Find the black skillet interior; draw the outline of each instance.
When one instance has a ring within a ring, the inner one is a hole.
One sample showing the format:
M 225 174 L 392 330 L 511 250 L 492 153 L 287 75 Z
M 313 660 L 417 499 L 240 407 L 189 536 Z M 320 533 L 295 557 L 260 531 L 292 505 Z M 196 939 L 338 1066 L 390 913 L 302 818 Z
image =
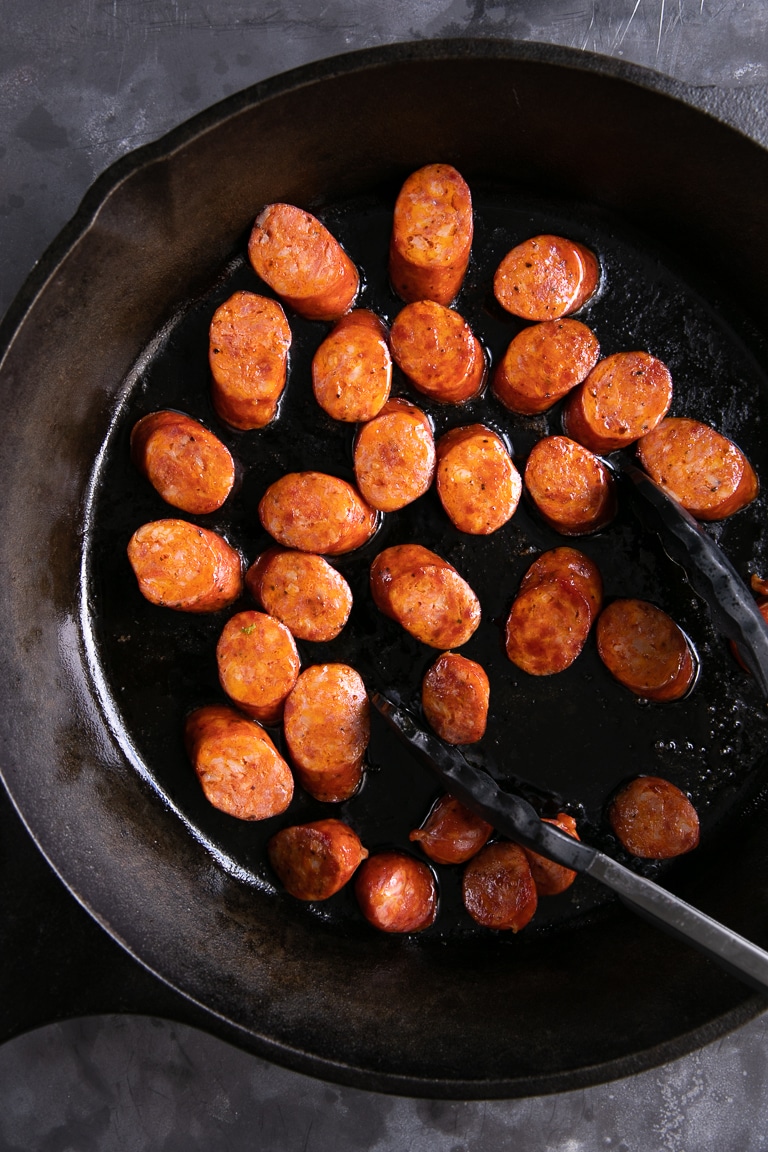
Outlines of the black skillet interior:
M 220 696 L 212 653 L 226 614 L 207 619 L 162 612 L 141 601 L 123 554 L 133 528 L 168 511 L 128 463 L 127 436 L 138 415 L 167 404 L 191 412 L 221 434 L 242 464 L 241 487 L 220 513 L 200 521 L 224 529 L 251 560 L 265 542 L 254 512 L 261 490 L 286 469 L 311 466 L 350 477 L 351 431 L 327 421 L 308 394 L 308 360 L 327 328 L 295 319 L 290 381 L 277 423 L 260 433 L 234 434 L 216 422 L 207 395 L 206 332 L 212 310 L 235 286 L 260 287 L 242 258 L 247 230 L 262 204 L 281 198 L 318 210 L 367 273 L 363 302 L 391 320 L 399 306 L 386 284 L 385 257 L 390 209 L 402 178 L 422 163 L 454 162 L 472 184 L 479 213 L 473 265 L 458 304 L 496 359 L 518 326 L 489 302 L 489 271 L 512 242 L 546 228 L 593 245 L 605 264 L 605 290 L 583 315 L 608 351 L 644 346 L 669 363 L 676 384 L 675 411 L 701 417 L 735 438 L 766 475 L 761 419 L 766 355 L 752 322 L 765 307 L 767 157 L 759 148 L 664 93 L 678 90 L 657 78 L 557 50 L 486 42 L 403 45 L 328 62 L 243 94 L 107 176 L 17 306 L 1 378 L 6 414 L 2 605 L 7 641 L 1 669 L 13 707 L 4 714 L 4 779 L 38 842 L 76 894 L 134 955 L 233 1028 L 242 1044 L 299 1068 L 373 1088 L 462 1097 L 553 1091 L 619 1075 L 690 1048 L 758 1010 L 759 1001 L 700 957 L 607 903 L 582 880 L 517 938 L 476 931 L 458 906 L 456 874 L 441 874 L 443 910 L 434 929 L 413 940 L 384 938 L 362 923 L 347 892 L 326 907 L 302 907 L 276 890 L 262 848 L 274 826 L 240 826 L 204 805 L 183 755 L 179 733 L 186 710 Z M 508 526 L 486 540 L 456 534 L 431 493 L 384 524 L 369 547 L 337 562 L 356 592 L 355 620 L 333 645 L 303 645 L 303 660 L 349 659 L 373 688 L 396 686 L 409 702 L 432 655 L 374 612 L 365 594 L 367 566 L 378 548 L 412 538 L 430 544 L 466 575 L 483 602 L 484 624 L 464 650 L 487 666 L 493 685 L 493 718 L 478 754 L 496 773 L 526 780 L 547 810 L 555 792 L 581 817 L 584 834 L 603 847 L 602 805 L 621 778 L 642 770 L 666 775 L 691 792 L 702 812 L 706 844 L 665 876 L 683 895 L 764 945 L 766 813 L 759 784 L 767 730 L 756 688 L 731 661 L 698 602 L 624 509 L 610 530 L 579 543 L 601 566 L 609 596 L 643 595 L 665 606 L 694 639 L 702 672 L 692 696 L 673 706 L 642 705 L 609 679 L 590 644 L 573 668 L 553 679 L 531 681 L 505 661 L 500 628 L 523 570 L 540 550 L 563 543 L 523 505 Z M 433 783 L 378 726 L 364 789 L 342 809 L 372 849 L 405 839 L 436 795 Z M 426 406 L 438 431 L 481 418 L 503 432 L 519 461 L 558 417 L 530 420 L 509 416 L 487 392 L 462 410 Z M 763 565 L 762 502 L 713 531 L 743 573 Z M 325 808 L 298 795 L 289 819 L 305 819 Z

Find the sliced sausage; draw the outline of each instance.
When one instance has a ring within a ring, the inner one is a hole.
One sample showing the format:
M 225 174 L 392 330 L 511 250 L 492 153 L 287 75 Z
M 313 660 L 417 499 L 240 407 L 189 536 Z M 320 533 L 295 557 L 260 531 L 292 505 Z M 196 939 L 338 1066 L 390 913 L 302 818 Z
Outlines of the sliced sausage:
M 268 735 L 258 724 L 226 706 L 215 705 L 198 709 L 187 718 L 185 729 L 185 741 L 187 752 L 207 798 L 213 806 L 230 815 L 245 820 L 263 820 L 280 814 L 288 807 L 293 796 L 294 784 L 289 766 L 279 753 Z
M 267 614 L 249 610 L 237 614 L 228 621 L 219 638 L 216 653 L 220 683 L 225 692 L 248 715 L 265 723 L 275 722 L 282 717 L 285 699 L 296 683 L 299 674 L 300 662 L 294 639 L 285 625 Z
M 648 433 L 660 423 L 670 406 L 672 398 L 672 382 L 669 370 L 661 361 L 645 352 L 619 352 L 600 361 L 580 386 L 570 393 L 563 412 L 563 423 L 566 434 L 595 453 L 610 452 L 629 445 Z
M 170 410 L 163 410 L 146 415 L 133 426 L 130 439 L 131 456 L 135 465 L 166 502 L 189 513 L 200 515 L 212 512 L 221 507 L 233 487 L 235 476 L 234 462 L 228 449 L 215 435 L 198 422 L 185 414 Z
M 593 618 L 591 606 L 587 598 L 574 584 L 555 578 L 529 585 L 520 590 L 513 604 L 507 621 L 505 643 L 507 656 L 516 666 L 531 675 L 538 676 L 550 675 L 563 671 L 572 664 L 581 652 L 587 639 Z
M 697 813 L 690 801 L 678 788 L 665 779 L 651 776 L 641 776 L 632 781 L 619 792 L 611 803 L 608 815 L 611 826 L 624 847 L 635 856 L 652 859 L 669 859 L 691 851 L 698 845 L 700 829 Z
M 453 796 L 445 795 L 436 802 L 423 825 L 410 833 L 409 839 L 419 844 L 426 855 L 437 864 L 456 864 L 465 862 L 477 854 L 486 843 L 493 830 L 492 825 L 473 813 Z
M 490 534 L 505 524 L 515 512 L 521 495 L 522 481 L 501 438 L 483 424 L 477 424 L 451 430 L 439 439 L 436 446 L 437 458 L 436 484 L 439 497 L 448 516 L 458 530 L 471 534 Z
M 538 896 L 556 895 L 561 893 L 573 884 L 577 873 L 529 849 L 524 848 L 531 870 Z M 574 818 L 566 813 L 561 813 L 554 819 L 545 819 L 544 822 L 552 824 L 575 839 L 579 839 Z
M 370 576 L 373 600 L 384 613 L 397 621 L 415 638 L 435 648 L 444 649 L 458 647 L 467 641 L 480 623 L 480 605 L 473 591 L 454 568 L 439 556 L 416 545 L 401 545 L 382 551 L 373 563 Z
M 598 652 L 605 665 L 616 679 L 636 695 L 658 702 L 677 700 L 686 694 L 695 679 L 696 669 L 691 649 L 684 633 L 666 613 L 649 602 L 637 599 L 614 600 L 602 613 L 597 624 Z
M 525 487 L 531 500 L 544 520 L 557 531 L 565 535 L 581 535 L 595 532 L 606 526 L 616 514 L 617 502 L 614 479 L 606 465 L 589 450 L 565 436 L 548 436 L 537 442 L 529 455 L 524 474 Z
M 267 847 L 270 863 L 288 893 L 296 899 L 308 901 L 326 900 L 340 890 L 351 878 L 358 866 L 368 855 L 358 836 L 347 824 L 335 819 L 326 819 L 282 829 L 271 838 Z
M 537 909 L 537 892 L 526 855 L 522 848 L 513 843 L 501 842 L 487 845 L 467 863 L 463 878 L 463 900 L 468 913 L 478 923 L 491 929 L 519 931 L 530 921 Z
M 493 391 L 501 402 L 511 411 L 522 414 L 536 414 L 547 410 L 585 379 L 599 360 L 599 343 L 593 332 L 581 322 L 571 319 L 559 319 L 526 327 L 512 339 L 503 358 L 499 362 L 493 377 Z
M 422 707 L 428 723 L 443 740 L 450 744 L 469 744 L 481 739 L 486 729 L 490 689 L 488 677 L 481 665 L 457 653 L 447 652 L 439 656 L 426 673 L 422 683 Z
M 222 420 L 240 430 L 258 429 L 268 424 L 273 418 L 286 382 L 288 355 L 291 343 L 291 331 L 281 306 L 275 300 L 240 290 L 235 293 L 216 310 L 212 319 L 209 336 L 209 361 L 213 379 L 212 398 L 215 409 Z
M 460 403 L 478 395 L 483 386 L 486 364 L 482 348 L 469 326 L 457 312 L 429 300 L 423 300 L 408 305 L 398 314 L 391 328 L 390 340 L 393 359 L 416 389 L 432 399 L 445 403 Z
M 353 486 L 342 479 L 319 472 L 287 473 L 267 489 L 259 504 L 259 514 L 263 527 L 279 543 L 288 548 L 323 554 L 336 555 L 351 551 L 361 546 L 373 535 L 377 525 L 377 512 L 367 505 Z
M 590 620 L 596 619 L 602 606 L 603 591 L 602 578 L 596 564 L 586 555 L 575 548 L 565 546 L 543 552 L 527 571 L 521 582 L 520 591 L 552 579 L 571 585 L 584 597 L 590 607 Z
M 311 666 L 301 674 L 285 705 L 284 724 L 285 736 L 299 782 L 316 799 L 326 802 L 338 802 L 348 799 L 356 790 L 362 778 L 364 756 L 370 736 L 370 712 L 368 698 L 363 681 L 355 670 L 344 664 L 330 663 Z
M 363 497 L 372 507 L 384 512 L 395 511 L 413 502 L 429 489 L 434 475 L 436 456 L 432 427 L 426 415 L 418 408 L 402 399 L 390 399 L 379 414 L 360 429 L 354 448 L 354 466 L 357 483 Z
M 392 933 L 409 933 L 421 931 L 433 923 L 437 914 L 437 890 L 434 877 L 429 867 L 411 856 L 392 851 L 379 853 L 368 858 L 360 867 L 355 878 L 355 892 L 360 909 L 367 921 L 379 930 Z
M 284 302 L 307 319 L 331 321 L 337 320 L 349 310 L 359 289 L 359 278 L 356 268 L 339 243 L 316 217 L 287 203 L 275 203 L 265 207 L 256 220 L 248 243 L 248 255 L 254 270 Z
M 392 287 L 404 301 L 432 300 L 447 306 L 459 292 L 468 266 L 473 235 L 473 223 L 471 194 L 467 184 L 456 169 L 446 164 L 433 164 L 422 168 L 410 175 L 403 185 L 395 205 L 389 256 L 389 270 Z
M 494 294 L 498 302 L 507 311 L 529 321 L 552 321 L 578 311 L 594 293 L 599 284 L 600 270 L 596 257 L 588 248 L 571 240 L 552 235 L 540 235 L 529 239 L 513 248 L 502 260 L 494 275 Z
M 320 345 L 313 358 L 311 371 L 314 395 L 321 408 L 334 419 L 344 422 L 361 422 L 370 420 L 380 412 L 389 397 L 392 375 L 392 364 L 384 324 L 370 311 L 358 308 L 344 316 Z
M 240 555 L 219 534 L 182 520 L 165 519 L 144 524 L 131 537 L 127 550 L 128 558 L 136 576 L 142 595 L 153 604 L 181 611 L 200 613 L 217 611 L 230 605 L 241 595 L 243 588 L 242 561 Z
M 757 476 L 743 453 L 733 442 L 707 425 L 692 419 L 668 417 L 637 442 L 637 453 L 643 467 L 649 475 L 695 517 L 706 521 L 721 520 L 735 513 L 755 499 L 759 490 Z
M 375 558 L 370 571 L 370 586 L 373 599 L 377 607 L 385 614 L 394 619 L 394 612 L 389 594 L 394 582 L 424 566 L 448 566 L 448 562 L 444 560 L 435 553 L 420 544 L 404 544 L 393 546 L 384 550 Z
M 281 621 L 297 639 L 319 642 L 334 639 L 345 625 L 352 607 L 352 593 L 344 577 L 323 558 L 315 554 L 272 548 L 263 553 L 248 570 L 245 579 L 248 590 L 270 615 Z

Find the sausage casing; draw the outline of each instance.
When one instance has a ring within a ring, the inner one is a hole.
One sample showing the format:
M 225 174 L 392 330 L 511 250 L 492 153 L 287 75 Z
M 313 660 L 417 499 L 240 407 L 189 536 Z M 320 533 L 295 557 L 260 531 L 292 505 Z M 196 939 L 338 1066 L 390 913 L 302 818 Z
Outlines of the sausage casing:
M 217 510 L 227 498 L 234 484 L 235 474 L 234 462 L 228 449 L 215 435 L 197 421 L 182 413 L 170 410 L 163 410 L 146 415 L 133 426 L 130 439 L 131 456 L 135 465 L 166 502 L 191 514 L 201 515 Z
M 553 235 L 540 235 L 523 242 L 508 252 L 497 268 L 494 278 L 494 295 L 501 306 L 507 311 L 526 320 L 537 321 L 552 321 L 578 311 L 594 293 L 599 283 L 600 271 L 598 261 L 592 252 L 584 246 L 568 239 Z
M 556 530 L 565 535 L 581 535 L 595 532 L 606 526 L 615 517 L 617 502 L 614 479 L 606 465 L 589 450 L 565 436 L 548 436 L 537 442 L 529 455 L 524 474 L 524 482 L 528 494 L 543 519 Z
M 147 523 L 135 531 L 127 547 L 128 558 L 136 576 L 142 595 L 154 605 L 193 613 L 214 612 L 229 606 L 241 595 L 243 587 L 242 562 L 240 555 L 218 534 L 183 520 L 168 519 Z
M 445 652 L 431 665 L 422 682 L 422 707 L 427 721 L 441 739 L 450 744 L 468 744 L 480 740 L 485 733 L 489 704 L 490 687 L 488 677 L 481 665 L 457 653 Z
M 362 546 L 373 534 L 377 525 L 377 513 L 362 498 L 353 486 L 339 478 L 318 472 L 288 473 L 268 487 L 259 504 L 259 515 L 263 526 L 278 543 L 290 549 L 337 556 Z
M 448 306 L 460 290 L 468 265 L 473 235 L 473 224 L 471 194 L 467 184 L 456 169 L 446 164 L 431 164 L 412 173 L 403 184 L 395 205 L 389 256 L 389 273 L 393 288 L 401 298 L 408 302 L 430 300 Z
M 354 449 L 354 467 L 358 487 L 363 497 L 373 508 L 385 512 L 395 511 L 411 503 L 425 493 L 431 485 L 435 470 L 436 452 L 430 421 L 420 409 L 404 400 L 397 398 L 388 401 L 377 415 L 359 430 Z
M 347 824 L 335 819 L 325 819 L 282 829 L 270 839 L 267 850 L 270 862 L 287 892 L 298 900 L 317 901 L 328 899 L 342 888 L 351 878 L 358 866 L 368 855 L 358 836 Z
M 672 378 L 664 363 L 644 351 L 616 353 L 599 362 L 583 383 L 569 394 L 562 414 L 565 433 L 595 453 L 606 453 L 629 445 L 648 433 L 660 423 L 670 406 L 672 398 Z
M 612 828 L 625 848 L 635 856 L 652 859 L 669 859 L 688 852 L 697 847 L 700 832 L 698 815 L 688 798 L 674 785 L 661 777 L 641 776 L 632 781 L 618 792 L 610 805 L 608 815 Z
M 445 403 L 461 403 L 479 394 L 484 382 L 486 363 L 481 345 L 466 322 L 457 312 L 429 300 L 423 300 L 407 305 L 398 315 L 391 327 L 390 338 L 392 357 L 417 390 L 435 400 Z
M 451 430 L 439 439 L 436 446 L 437 458 L 436 483 L 439 498 L 450 520 L 460 531 L 477 535 L 488 535 L 504 525 L 515 512 L 521 495 L 522 481 L 501 438 L 481 423 Z
M 285 699 L 294 686 L 299 674 L 300 662 L 294 639 L 287 627 L 278 620 L 264 613 L 253 611 L 245 611 L 235 615 L 227 622 L 219 638 L 216 653 L 220 682 L 225 692 L 249 716 L 266 723 L 276 722 L 282 716 Z
M 316 799 L 326 802 L 338 802 L 348 799 L 357 789 L 362 778 L 364 756 L 370 736 L 370 708 L 364 683 L 358 673 L 348 665 L 328 663 L 311 666 L 301 673 L 285 704 L 284 729 L 286 740 L 299 782 Z
M 381 411 L 389 397 L 392 375 L 392 364 L 384 325 L 373 312 L 363 309 L 356 309 L 344 316 L 320 345 L 314 355 L 311 369 L 314 395 L 320 407 L 336 420 L 344 422 L 362 422 L 370 420 Z
M 464 904 L 471 917 L 478 923 L 491 929 L 519 931 L 530 921 L 537 908 L 537 892 L 525 851 L 515 843 L 499 842 L 487 845 L 469 861 L 465 869 L 462 888 Z
M 286 383 L 288 356 L 291 343 L 291 331 L 282 308 L 275 300 L 241 290 L 235 293 L 217 309 L 211 321 L 209 337 L 209 359 L 213 380 L 211 393 L 214 406 L 221 419 L 238 430 L 261 429 L 272 420 L 277 410 L 277 405 Z
M 599 342 L 590 329 L 578 320 L 560 319 L 526 327 L 512 339 L 493 376 L 493 391 L 502 403 L 513 412 L 524 414 L 536 414 L 547 410 L 584 380 L 597 363 L 599 355 Z
M 355 892 L 361 911 L 370 924 L 382 931 L 393 933 L 408 933 L 421 931 L 433 924 L 437 913 L 437 890 L 434 877 L 428 866 L 408 855 L 394 851 L 379 853 L 368 858 L 360 867 L 355 878 Z
M 333 639 L 340 633 L 348 618 L 352 607 L 352 593 L 344 577 L 323 558 L 315 554 L 271 548 L 261 555 L 248 570 L 245 579 L 247 588 L 268 613 L 282 622 L 297 639 L 319 642 Z

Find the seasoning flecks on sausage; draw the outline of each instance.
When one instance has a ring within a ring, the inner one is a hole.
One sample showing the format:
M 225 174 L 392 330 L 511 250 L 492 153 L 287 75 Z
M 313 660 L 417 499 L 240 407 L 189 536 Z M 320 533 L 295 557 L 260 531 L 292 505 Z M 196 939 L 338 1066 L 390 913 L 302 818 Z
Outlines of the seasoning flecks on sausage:
M 379 930 L 391 933 L 409 933 L 421 931 L 433 923 L 437 914 L 437 888 L 433 874 L 427 865 L 406 854 L 392 851 L 369 856 L 358 869 L 354 884 L 356 897 L 362 913 L 368 922 Z
M 698 845 L 700 832 L 698 814 L 688 798 L 674 785 L 661 777 L 641 776 L 632 781 L 618 792 L 610 806 L 608 816 L 613 830 L 627 851 L 638 857 L 652 859 L 669 859 L 689 852 Z
M 696 668 L 691 649 L 684 633 L 666 613 L 647 601 L 636 599 L 621 599 L 613 602 L 602 612 L 597 625 L 598 652 L 604 664 L 616 679 L 636 695 L 658 702 L 677 700 L 687 693 L 695 678 Z
M 166 502 L 191 514 L 202 515 L 217 510 L 226 500 L 234 484 L 235 474 L 234 462 L 228 449 L 215 435 L 197 421 L 181 412 L 162 410 L 144 416 L 132 428 L 130 440 L 131 456 L 134 464 Z
M 451 565 L 436 554 L 418 545 L 399 545 L 385 550 L 377 556 L 371 568 L 370 579 L 372 596 L 378 607 L 418 640 L 435 648 L 444 649 L 458 647 L 467 641 L 480 623 L 480 606 L 476 596 L 467 583 Z
M 571 319 L 561 319 L 532 325 L 525 328 L 513 338 L 494 372 L 492 387 L 496 397 L 511 411 L 522 414 L 537 414 L 547 410 L 586 378 L 599 360 L 599 343 L 593 332 L 581 322 Z
M 448 306 L 460 290 L 468 265 L 473 235 L 473 224 L 471 194 L 466 182 L 455 168 L 445 164 L 431 164 L 412 173 L 403 184 L 395 205 L 389 256 L 389 274 L 394 291 L 405 301 L 431 300 Z
M 522 481 L 501 438 L 486 426 L 477 424 L 451 430 L 440 438 L 436 445 L 437 459 L 436 484 L 439 497 L 448 517 L 459 530 L 470 534 L 488 535 L 504 525 L 514 513 L 518 505 L 522 489 Z
M 276 301 L 250 292 L 240 291 L 235 293 L 217 309 L 211 321 L 209 337 L 209 361 L 213 379 L 212 400 L 219 417 L 234 428 L 245 430 L 262 428 L 272 420 L 277 410 L 277 405 L 286 383 L 288 354 L 291 343 L 291 331 L 282 308 Z
M 363 680 L 354 669 L 344 664 L 330 663 L 311 666 L 301 673 L 285 704 L 284 731 L 290 754 L 299 782 L 316 799 L 326 802 L 339 802 L 347 799 L 356 791 L 362 778 L 364 756 L 370 736 L 370 707 Z
M 576 872 L 545 857 L 527 848 L 524 848 L 536 887 L 538 896 L 557 895 L 567 890 L 576 879 Z M 562 831 L 578 840 L 575 818 L 565 813 L 559 813 L 555 819 L 544 819 L 544 822 L 552 824 Z
M 488 677 L 481 665 L 457 653 L 445 652 L 431 665 L 422 682 L 422 707 L 427 721 L 441 739 L 452 745 L 474 743 L 482 738 L 486 728 L 489 704 L 490 687 Z
M 424 494 L 431 485 L 435 469 L 436 453 L 431 425 L 425 414 L 418 408 L 402 399 L 390 399 L 378 414 L 359 430 L 354 449 L 354 466 L 357 483 L 362 496 L 374 508 L 383 512 L 392 512 L 406 506 Z
M 507 656 L 516 666 L 531 675 L 539 676 L 550 675 L 563 671 L 571 665 L 582 651 L 590 630 L 592 618 L 589 602 L 573 585 L 557 579 L 551 579 L 530 586 L 520 591 L 514 601 L 507 621 L 505 643 Z
M 592 252 L 583 245 L 555 235 L 538 235 L 516 246 L 503 258 L 494 276 L 494 294 L 498 302 L 507 311 L 529 321 L 552 321 L 578 311 L 594 293 L 599 284 L 600 272 L 598 261 Z
M 353 486 L 337 477 L 314 471 L 287 474 L 268 487 L 259 504 L 259 515 L 263 526 L 277 542 L 288 548 L 328 555 L 337 555 L 351 551 L 361 546 L 373 535 L 377 525 L 377 514 L 362 498 Z
M 482 347 L 469 326 L 457 312 L 429 300 L 423 300 L 407 305 L 396 317 L 389 334 L 393 359 L 419 392 L 442 403 L 461 403 L 479 394 L 483 386 L 486 368 Z
M 215 612 L 230 605 L 241 595 L 243 587 L 242 561 L 240 555 L 220 535 L 180 519 L 165 519 L 144 524 L 132 536 L 127 549 L 128 558 L 136 576 L 142 595 L 153 604 L 177 610 L 198 613 Z
M 589 605 L 591 620 L 596 620 L 602 606 L 603 592 L 602 579 L 597 565 L 585 554 L 574 548 L 565 545 L 542 553 L 526 572 L 520 584 L 520 591 L 541 583 L 554 579 L 573 586 L 585 599 Z
M 226 624 L 218 640 L 216 655 L 221 686 L 230 698 L 251 717 L 266 723 L 276 722 L 282 716 L 284 701 L 295 684 L 299 674 L 300 662 L 294 639 L 283 623 L 264 613 L 248 610 L 235 615 Z
M 370 311 L 358 308 L 344 316 L 320 345 L 314 355 L 311 369 L 314 395 L 321 408 L 334 419 L 343 422 L 362 422 L 370 420 L 378 414 L 387 402 L 391 388 L 392 364 L 384 324 Z
M 595 532 L 606 526 L 615 516 L 617 505 L 614 479 L 605 464 L 589 450 L 565 436 L 548 436 L 537 442 L 529 455 L 524 474 L 524 483 L 529 496 L 544 520 L 557 531 L 566 535 L 579 535 Z
M 352 593 L 344 577 L 322 557 L 311 553 L 271 548 L 261 555 L 247 571 L 245 580 L 248 590 L 270 615 L 281 621 L 297 639 L 319 642 L 334 639 L 345 625 L 352 607 Z
M 350 879 L 359 865 L 368 855 L 357 834 L 346 824 L 336 819 L 325 819 L 282 829 L 271 838 L 267 847 L 270 863 L 288 893 L 296 899 L 307 901 L 326 900 L 339 891 Z
M 664 363 L 644 351 L 617 353 L 600 361 L 581 385 L 569 394 L 563 413 L 563 423 L 566 434 L 595 453 L 610 452 L 631 444 L 654 429 L 666 415 L 672 401 L 672 380 L 669 370 Z
M 464 863 L 475 855 L 485 845 L 493 830 L 492 825 L 473 813 L 453 796 L 444 795 L 434 805 L 423 825 L 409 834 L 410 841 L 418 843 L 425 854 L 434 862 L 440 864 L 453 864 Z
M 478 923 L 491 929 L 519 931 L 530 921 L 536 910 L 538 901 L 536 888 L 525 852 L 515 843 L 499 842 L 487 845 L 469 861 L 465 868 L 462 887 L 464 904 L 469 914 Z

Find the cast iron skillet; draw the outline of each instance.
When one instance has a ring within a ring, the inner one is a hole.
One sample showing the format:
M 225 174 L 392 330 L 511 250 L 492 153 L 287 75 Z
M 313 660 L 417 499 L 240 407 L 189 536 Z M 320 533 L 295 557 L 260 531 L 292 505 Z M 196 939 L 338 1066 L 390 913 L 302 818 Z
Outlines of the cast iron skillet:
M 512 189 L 519 203 L 567 204 L 587 228 L 631 238 L 665 277 L 669 268 L 689 286 L 691 309 L 712 319 L 719 337 L 698 353 L 697 372 L 725 372 L 722 416 L 747 430 L 759 464 L 765 349 L 752 323 L 766 308 L 768 157 L 758 146 L 680 102 L 676 85 L 652 75 L 563 50 L 488 41 L 453 41 L 395 46 L 323 62 L 244 92 L 116 166 L 100 180 L 26 286 L 4 324 L 0 379 L 5 415 L 2 462 L 3 777 L 35 840 L 72 891 L 110 933 L 150 969 L 211 1012 L 211 1028 L 293 1068 L 373 1089 L 452 1097 L 512 1096 L 557 1091 L 622 1075 L 681 1054 L 753 1016 L 764 1003 L 702 958 L 612 906 L 512 940 L 469 933 L 390 940 L 351 918 L 312 916 L 275 893 L 255 868 L 239 868 L 175 810 L 179 798 L 159 790 L 138 729 L 124 723 L 123 683 L 105 656 L 100 607 L 109 602 L 108 567 L 82 566 L 121 501 L 89 486 L 96 458 L 101 478 L 159 348 L 175 338 L 180 316 L 222 281 L 260 205 L 279 198 L 320 209 L 331 203 L 387 201 L 408 171 L 435 159 L 453 162 L 478 189 Z M 747 682 L 738 692 L 724 658 L 721 671 L 732 718 L 716 713 L 710 727 L 727 724 L 733 767 L 720 765 L 708 844 L 664 878 L 683 896 L 765 947 L 766 809 L 760 784 L 762 703 Z M 743 573 L 764 555 L 761 519 L 756 516 L 722 535 Z M 735 355 L 738 367 L 722 368 L 720 337 Z M 717 696 L 718 661 L 710 659 L 709 697 Z M 702 620 L 699 644 L 714 655 L 714 640 Z M 633 748 L 615 748 L 633 772 Z M 640 550 L 635 565 L 663 563 Z M 691 773 L 699 752 L 688 749 Z

